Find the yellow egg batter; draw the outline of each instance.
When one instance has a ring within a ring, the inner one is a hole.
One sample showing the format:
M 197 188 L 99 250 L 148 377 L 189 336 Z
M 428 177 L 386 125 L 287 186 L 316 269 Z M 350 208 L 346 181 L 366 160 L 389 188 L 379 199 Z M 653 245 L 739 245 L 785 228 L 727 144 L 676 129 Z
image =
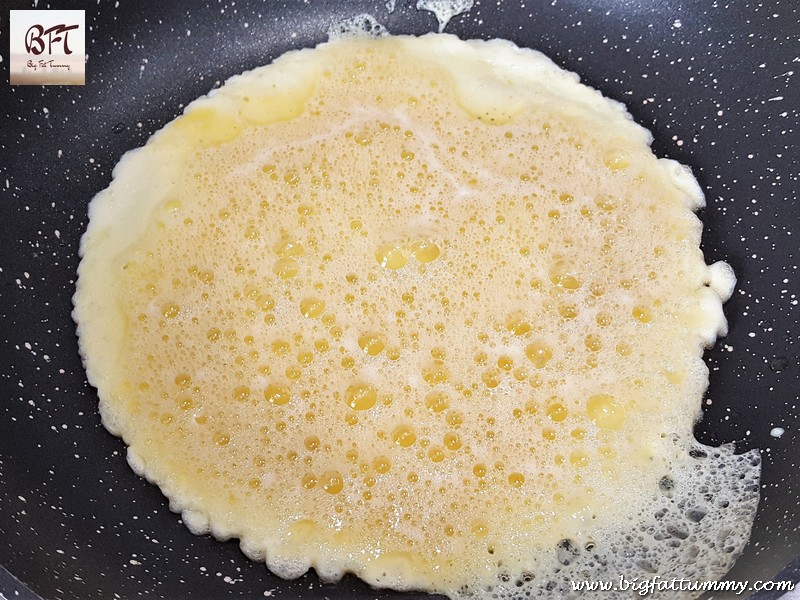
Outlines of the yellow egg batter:
M 351 571 L 375 585 L 479 596 L 553 593 L 573 567 L 604 576 L 642 571 L 719 577 L 746 541 L 757 498 L 747 486 L 757 480 L 756 460 L 725 449 L 689 453 L 707 377 L 702 350 L 726 329 L 721 307 L 734 283 L 727 265 L 706 266 L 700 248 L 701 224 L 693 212 L 704 200 L 688 169 L 652 155 L 649 136 L 624 110 L 538 54 L 502 41 L 464 42 L 446 35 L 342 40 L 286 55 L 271 65 L 229 80 L 120 161 L 111 186 L 92 201 L 74 310 L 89 379 L 97 387 L 104 424 L 128 443 L 131 466 L 158 484 L 193 531 L 240 539 L 244 551 L 287 578 L 313 567 L 327 580 Z M 697 521 L 684 516 L 690 505 L 708 515 Z M 701 484 L 714 490 L 711 500 L 698 491 Z

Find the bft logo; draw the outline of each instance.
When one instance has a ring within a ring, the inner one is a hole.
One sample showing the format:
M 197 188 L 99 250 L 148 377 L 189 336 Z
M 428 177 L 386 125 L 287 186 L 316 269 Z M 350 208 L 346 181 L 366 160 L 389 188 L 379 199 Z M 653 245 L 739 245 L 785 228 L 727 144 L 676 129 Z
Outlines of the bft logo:
M 85 81 L 85 10 L 10 10 L 10 76 L 9 80 L 12 85 L 34 85 L 38 84 L 53 85 L 83 85 Z
M 26 51 L 35 55 L 40 55 L 44 52 L 46 47 L 49 55 L 53 54 L 53 44 L 61 42 L 64 54 L 69 55 L 73 53 L 68 44 L 68 37 L 70 30 L 80 29 L 78 24 L 71 25 L 61 24 L 56 25 L 45 30 L 42 25 L 37 24 L 30 27 L 27 32 L 25 38 L 25 43 Z M 47 36 L 47 47 L 45 45 L 44 36 Z

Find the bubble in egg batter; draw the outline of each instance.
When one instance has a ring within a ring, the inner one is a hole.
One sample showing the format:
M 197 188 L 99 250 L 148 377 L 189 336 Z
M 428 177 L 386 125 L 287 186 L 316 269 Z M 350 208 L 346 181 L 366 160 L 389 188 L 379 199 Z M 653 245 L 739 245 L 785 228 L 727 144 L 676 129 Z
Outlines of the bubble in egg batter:
M 273 64 L 230 79 L 121 160 L 111 185 L 92 201 L 74 302 L 82 354 L 107 428 L 126 440 L 131 467 L 160 486 L 192 532 L 239 538 L 243 551 L 282 577 L 298 577 L 312 567 L 327 581 L 351 571 L 373 585 L 477 598 L 564 597 L 572 580 L 648 577 L 711 579 L 726 573 L 747 540 L 758 498 L 758 455 L 698 446 L 691 435 L 709 377 L 701 353 L 726 328 L 721 306 L 734 285 L 727 265 L 706 266 L 699 246 L 702 226 L 693 212 L 704 200 L 688 169 L 652 155 L 649 136 L 625 111 L 538 54 L 499 40 L 466 42 L 442 34 L 417 38 L 344 39 L 283 56 Z

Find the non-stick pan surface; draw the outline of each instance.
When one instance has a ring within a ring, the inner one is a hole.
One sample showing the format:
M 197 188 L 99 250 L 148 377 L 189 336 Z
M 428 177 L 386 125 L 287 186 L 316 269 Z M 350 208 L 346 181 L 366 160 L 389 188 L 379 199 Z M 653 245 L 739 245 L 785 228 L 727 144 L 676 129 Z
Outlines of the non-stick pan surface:
M 95 391 L 85 380 L 70 314 L 80 236 L 86 225 L 88 200 L 109 184 L 114 163 L 178 114 L 187 103 L 235 74 L 268 62 L 285 51 L 322 43 L 332 22 L 366 11 L 394 32 L 421 34 L 437 29 L 435 16 L 401 0 L 391 15 L 382 0 L 356 2 L 220 0 L 201 2 L 112 1 L 54 2 L 4 2 L 0 24 L 3 74 L 0 93 L 0 566 L 0 593 L 49 598 L 364 598 L 415 597 L 372 590 L 350 576 L 337 585 L 322 585 L 313 574 L 289 583 L 270 575 L 264 566 L 246 560 L 234 541 L 223 543 L 190 534 L 156 488 L 136 476 L 126 464 L 124 444 L 101 428 Z M 760 447 L 763 459 L 762 500 L 750 543 L 730 576 L 736 579 L 769 579 L 800 554 L 799 392 L 800 208 L 798 201 L 798 112 L 800 105 L 800 21 L 797 2 L 781 0 L 743 1 L 682 0 L 478 0 L 472 10 L 451 22 L 446 30 L 465 38 L 503 37 L 542 51 L 611 98 L 625 102 L 638 122 L 654 131 L 656 153 L 690 165 L 706 192 L 704 245 L 707 261 L 728 260 L 740 280 L 726 311 L 732 331 L 707 354 L 712 380 L 696 436 L 709 445 L 735 441 L 738 451 Z M 77 8 L 86 10 L 87 79 L 85 87 L 7 85 L 9 8 Z

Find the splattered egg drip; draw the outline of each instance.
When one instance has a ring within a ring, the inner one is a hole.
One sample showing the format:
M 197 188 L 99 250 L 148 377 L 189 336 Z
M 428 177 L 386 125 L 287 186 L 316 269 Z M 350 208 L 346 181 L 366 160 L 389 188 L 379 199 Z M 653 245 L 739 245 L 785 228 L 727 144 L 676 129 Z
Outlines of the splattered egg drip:
M 104 423 L 128 443 L 134 469 L 158 484 L 193 531 L 240 538 L 244 551 L 289 578 L 312 567 L 329 580 L 351 571 L 377 585 L 479 595 L 528 586 L 564 563 L 564 544 L 615 554 L 617 532 L 656 522 L 651 505 L 692 499 L 692 428 L 707 381 L 701 350 L 726 328 L 720 305 L 733 283 L 726 265 L 707 266 L 699 249 L 701 226 L 692 211 L 703 199 L 688 170 L 652 155 L 647 132 L 631 122 L 626 112 L 537 54 L 503 42 L 462 42 L 450 36 L 343 40 L 285 56 L 273 64 L 238 77 L 199 101 L 116 167 L 114 183 L 91 203 L 91 224 L 84 238 L 75 313 L 89 377 L 99 392 Z M 699 475 L 714 483 L 713 471 L 744 469 L 729 451 Z M 721 573 L 712 551 L 695 540 L 693 555 Z M 722 487 L 735 506 L 755 509 L 751 497 Z M 735 547 L 747 540 L 748 521 L 729 534 Z M 707 523 L 731 521 L 721 509 Z M 618 570 L 636 561 L 618 558 Z

